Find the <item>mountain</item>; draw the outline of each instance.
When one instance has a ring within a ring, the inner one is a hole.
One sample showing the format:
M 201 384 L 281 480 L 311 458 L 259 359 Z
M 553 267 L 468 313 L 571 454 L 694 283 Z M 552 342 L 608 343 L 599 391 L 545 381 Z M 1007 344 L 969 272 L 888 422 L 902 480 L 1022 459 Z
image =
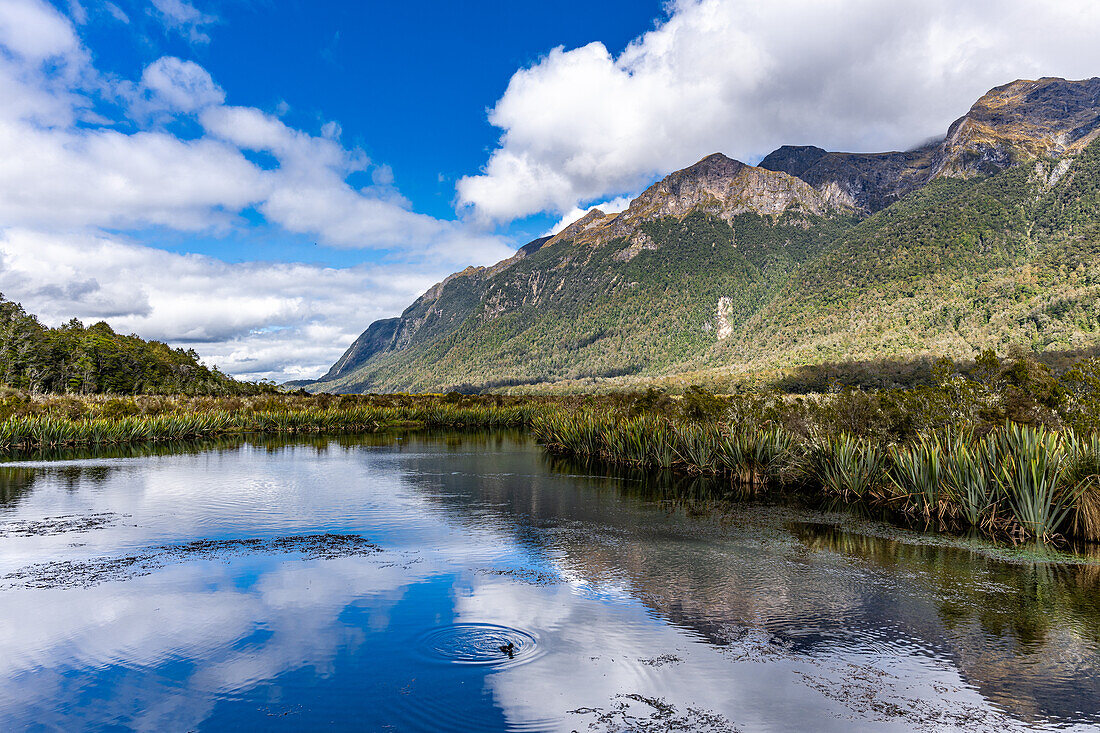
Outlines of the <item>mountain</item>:
M 1100 132 L 1100 80 L 1069 81 L 1049 78 L 1036 81 L 1017 81 L 991 90 L 974 104 L 970 111 L 951 125 L 945 138 L 912 151 L 867 154 L 829 152 L 813 146 L 784 146 L 765 157 L 759 166 L 797 176 L 833 200 L 869 214 L 879 210 L 939 177 L 969 177 L 992 173 L 1015 164 L 1037 159 L 1078 155 Z
M 254 394 L 272 388 L 238 381 L 200 363 L 194 350 L 174 349 L 161 342 L 144 340 L 134 335 L 118 335 L 103 321 L 87 327 L 75 319 L 57 328 L 46 327 L 19 305 L 0 296 L 0 385 L 35 392 L 59 393 L 166 394 Z
M 1045 79 L 1009 83 L 986 94 L 937 141 L 908 152 L 835 153 L 812 147 L 782 147 L 753 167 L 716 153 L 655 183 L 616 215 L 593 210 L 552 237 L 535 240 L 498 265 L 455 273 L 416 300 L 401 316 L 371 324 L 326 375 L 307 388 L 319 391 L 402 391 L 467 390 L 561 382 L 566 386 L 601 380 L 638 385 L 658 379 L 740 381 L 809 364 L 936 355 L 968 358 L 984 348 L 1089 349 L 1100 342 L 1100 80 Z

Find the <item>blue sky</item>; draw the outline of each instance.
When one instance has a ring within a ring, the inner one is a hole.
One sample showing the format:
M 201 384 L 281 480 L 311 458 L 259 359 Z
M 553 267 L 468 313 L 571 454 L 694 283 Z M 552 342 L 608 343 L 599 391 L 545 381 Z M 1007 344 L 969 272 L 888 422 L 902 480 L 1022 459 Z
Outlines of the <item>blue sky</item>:
M 899 0 L 888 4 L 872 0 L 719 0 L 421 3 L 171 0 L 0 0 L 0 291 L 52 325 L 76 317 L 197 350 L 204 359 L 237 376 L 280 380 L 319 376 L 372 320 L 398 314 L 434 282 L 469 265 L 488 265 L 595 206 L 619 211 L 650 182 L 718 150 L 750 164 L 781 144 L 814 144 L 834 150 L 902 150 L 940 134 L 989 88 L 1016 79 L 1047 75 L 1080 78 L 1100 74 L 1100 5 L 1092 0 Z
M 554 46 L 576 47 L 598 39 L 616 54 L 663 15 L 662 2 L 619 0 L 597 4 L 573 0 L 551 3 L 490 1 L 473 3 L 283 2 L 229 2 L 192 5 L 210 20 L 187 29 L 171 26 L 149 2 L 118 0 L 114 3 L 130 21 L 123 24 L 104 3 L 80 0 L 88 19 L 79 28 L 99 70 L 125 78 L 137 78 L 148 64 L 165 55 L 191 60 L 204 67 L 225 91 L 228 103 L 276 112 L 290 126 L 317 134 L 324 123 L 336 119 L 342 128 L 342 140 L 394 171 L 394 183 L 416 211 L 440 218 L 454 218 L 455 180 L 478 171 L 500 134 L 487 120 L 486 111 L 503 93 L 515 70 L 535 63 Z M 313 237 L 290 235 L 257 219 L 259 227 L 216 237 L 180 236 L 171 231 L 145 233 L 145 241 L 176 251 L 202 252 L 232 261 L 261 258 L 299 258 L 342 266 L 365 260 L 362 253 L 313 247 Z M 542 235 L 559 217 L 539 213 L 500 229 L 520 244 Z M 64 0 L 53 0 L 57 9 L 71 15 L 73 6 Z

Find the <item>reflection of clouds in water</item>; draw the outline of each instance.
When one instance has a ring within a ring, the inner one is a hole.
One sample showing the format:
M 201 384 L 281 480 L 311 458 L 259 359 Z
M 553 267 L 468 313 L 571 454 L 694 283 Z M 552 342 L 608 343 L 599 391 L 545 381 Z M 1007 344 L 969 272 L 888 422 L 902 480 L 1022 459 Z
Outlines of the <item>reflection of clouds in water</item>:
M 366 532 L 371 541 L 428 546 L 465 564 L 471 558 L 496 559 L 509 544 L 483 526 L 475 532 L 454 532 L 445 511 L 407 483 L 397 456 L 369 452 L 327 451 L 319 461 L 315 450 L 304 447 L 282 448 L 278 460 L 267 460 L 262 448 L 247 446 L 239 451 L 92 462 L 86 469 L 113 466 L 108 479 L 98 479 L 96 487 L 77 481 L 78 492 L 64 486 L 54 471 L 44 468 L 34 492 L 26 496 L 11 519 L 111 511 L 128 518 L 110 531 L 20 538 L 17 542 L 0 535 L 0 574 L 47 560 L 61 560 L 123 554 L 139 548 L 200 538 L 255 537 L 324 531 Z
M 726 648 L 703 643 L 695 634 L 652 617 L 650 610 L 635 602 L 611 603 L 565 585 L 543 587 L 479 580 L 457 599 L 456 610 L 459 621 L 494 623 L 530 631 L 538 636 L 542 654 L 536 661 L 495 673 L 488 678 L 496 700 L 512 723 L 534 720 L 552 721 L 563 730 L 583 729 L 631 695 L 670 702 L 691 725 L 704 726 L 703 711 L 718 713 L 742 730 L 799 729 L 812 719 L 816 731 L 850 731 L 855 716 L 863 726 L 880 730 L 912 730 L 915 725 L 1010 730 L 1024 728 L 992 708 L 950 665 L 921 655 L 823 655 L 817 658 L 740 649 L 762 645 L 756 634 L 748 636 Z M 569 709 L 588 711 L 568 716 Z
M 305 665 L 327 675 L 337 654 L 352 647 L 363 632 L 338 622 L 338 617 L 352 603 L 367 603 L 371 616 L 386 612 L 403 597 L 407 585 L 421 580 L 431 571 L 426 562 L 406 568 L 380 559 L 346 558 L 304 562 L 285 562 L 258 568 L 199 563 L 170 567 L 150 576 L 127 581 L 124 594 L 114 582 L 79 591 L 79 603 L 65 602 L 71 591 L 25 591 L 0 594 L 0 617 L 18 621 L 0 626 L 0 677 L 17 683 L 0 686 L 0 711 L 20 710 L 27 719 L 65 727 L 71 722 L 73 709 L 58 710 L 57 700 L 74 700 L 91 680 L 112 691 L 94 703 L 96 721 L 119 719 L 138 729 L 186 728 L 204 720 L 218 697 L 245 689 Z M 158 674 L 157 669 L 182 660 L 194 669 L 182 678 L 172 673 Z M 257 582 L 244 588 L 240 582 L 252 572 L 259 573 Z M 264 638 L 253 645 L 246 642 L 260 629 Z M 80 676 L 58 674 L 68 667 L 82 671 Z
M 952 728 L 1013 730 L 1023 725 L 1002 715 L 959 677 L 966 660 L 941 651 L 905 647 L 910 641 L 935 641 L 944 635 L 935 603 L 950 594 L 923 574 L 933 558 L 879 568 L 845 554 L 811 551 L 785 531 L 769 534 L 755 518 L 733 532 L 698 533 L 706 525 L 654 511 L 615 490 L 593 501 L 592 487 L 580 479 L 538 474 L 526 454 L 351 451 L 290 447 L 269 458 L 263 448 L 117 462 L 88 481 L 46 472 L 4 520 L 110 511 L 122 518 L 95 531 L 0 539 L 0 573 L 51 560 L 109 557 L 197 538 L 268 537 L 331 531 L 361 534 L 387 551 L 368 558 L 313 559 L 247 556 L 167 564 L 149 576 L 77 590 L 8 590 L 0 596 L 0 728 L 5 714 L 62 727 L 118 718 L 141 729 L 182 728 L 222 717 L 217 701 L 272 697 L 312 706 L 326 685 L 357 687 L 387 673 L 415 692 L 386 697 L 411 728 L 429 713 L 484 723 L 470 686 L 448 691 L 418 670 L 351 672 L 346 662 L 376 653 L 381 639 L 456 623 L 499 624 L 537 634 L 540 653 L 506 668 L 488 670 L 485 691 L 514 725 L 543 721 L 546 728 L 631 727 L 625 717 L 663 700 L 685 716 L 692 709 L 717 711 L 743 729 L 815 727 L 820 730 L 877 729 Z M 291 683 L 294 670 L 332 680 Z M 1007 613 L 1013 608 L 995 594 L 990 600 Z
M 111 690 L 95 701 L 93 724 L 117 718 L 138 729 L 182 728 L 203 721 L 218 698 L 307 666 L 325 677 L 338 653 L 353 651 L 367 632 L 357 625 L 340 624 L 339 618 L 351 605 L 368 609 L 365 626 L 374 632 L 388 628 L 392 607 L 402 599 L 408 586 L 477 561 L 488 562 L 514 550 L 511 541 L 489 527 L 457 532 L 444 511 L 407 485 L 392 457 L 333 451 L 320 460 L 295 460 L 297 452 L 313 459 L 314 450 L 286 448 L 280 461 L 254 460 L 248 448 L 238 452 L 116 461 L 106 479 L 97 471 L 95 492 L 67 474 L 63 483 L 48 469 L 38 475 L 39 485 L 18 507 L 18 518 L 111 511 L 128 518 L 98 531 L 0 539 L 0 574 L 46 561 L 115 557 L 160 543 L 218 536 L 246 537 L 317 529 L 363 531 L 391 548 L 375 557 L 315 561 L 245 558 L 168 565 L 147 576 L 74 590 L 10 589 L 0 595 L 0 650 L 0 679 L 19 682 L 0 686 L 0 712 L 63 727 L 91 712 L 83 704 L 58 710 L 57 700 L 73 701 L 96 690 Z M 157 669 L 180 664 L 190 667 L 185 676 Z M 426 548 L 411 555 L 392 547 Z

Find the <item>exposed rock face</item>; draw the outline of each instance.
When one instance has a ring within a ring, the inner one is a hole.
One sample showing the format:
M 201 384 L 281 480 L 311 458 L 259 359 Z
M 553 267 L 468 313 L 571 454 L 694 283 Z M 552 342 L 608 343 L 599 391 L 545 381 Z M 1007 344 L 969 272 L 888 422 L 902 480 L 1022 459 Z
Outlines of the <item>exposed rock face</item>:
M 1100 133 L 1100 78 L 1077 81 L 1046 78 L 1035 81 L 1020 80 L 993 89 L 976 102 L 967 114 L 952 124 L 944 140 L 908 152 L 866 153 L 836 153 L 809 146 L 783 146 L 763 159 L 760 168 L 785 172 L 810 184 L 832 205 L 848 205 L 870 214 L 939 176 L 967 177 L 992 173 L 1013 164 L 1048 156 L 1062 156 L 1080 151 Z
M 991 173 L 1008 165 L 1040 157 L 1070 155 L 1080 151 L 1100 133 L 1100 77 L 1075 82 L 1051 77 L 1035 81 L 1019 80 L 994 89 L 979 99 L 967 114 L 952 125 L 941 147 L 936 173 L 950 175 L 970 175 L 978 173 Z
M 627 210 L 610 216 L 595 208 L 555 236 L 551 242 L 571 240 L 576 243 L 598 245 L 619 237 L 629 237 L 639 234 L 638 227 L 645 222 L 667 217 L 682 218 L 693 212 L 704 212 L 728 221 L 741 214 L 752 213 L 773 217 L 788 213 L 822 216 L 838 209 L 850 209 L 850 205 L 842 201 L 831 202 L 804 181 L 790 174 L 747 165 L 716 152 L 687 168 L 673 173 L 654 184 L 631 202 Z
M 931 146 L 912 151 L 869 154 L 828 152 L 820 148 L 783 146 L 763 159 L 760 164 L 761 168 L 787 172 L 798 177 L 816 189 L 823 198 L 835 206 L 846 206 L 865 212 L 878 211 L 929 180 L 934 164 Z

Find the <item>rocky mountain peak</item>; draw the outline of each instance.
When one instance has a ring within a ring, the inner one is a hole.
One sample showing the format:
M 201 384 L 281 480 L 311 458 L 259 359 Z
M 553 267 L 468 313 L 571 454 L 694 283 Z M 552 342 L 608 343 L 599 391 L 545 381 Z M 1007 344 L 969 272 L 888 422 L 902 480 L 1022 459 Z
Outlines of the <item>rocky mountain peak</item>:
M 1035 80 L 1018 80 L 989 91 L 978 100 L 966 114 L 951 125 L 945 138 L 912 150 L 877 153 L 836 153 L 809 146 L 783 146 L 762 159 L 760 167 L 800 177 L 834 205 L 847 205 L 870 214 L 940 176 L 963 177 L 988 174 L 1014 164 L 1041 157 L 1074 155 L 1100 134 L 1100 78 L 1073 81 L 1057 78 Z
M 771 153 L 761 161 L 760 166 L 770 170 L 783 171 L 795 176 L 800 177 L 808 170 L 826 156 L 830 154 L 827 150 L 814 146 L 804 146 L 784 145 Z
M 663 180 L 672 185 L 678 185 L 688 181 L 707 181 L 711 182 L 728 180 L 733 178 L 748 166 L 740 161 L 730 158 L 719 152 L 715 152 L 705 157 L 689 167 L 674 172 Z
M 620 214 L 607 215 L 596 208 L 560 232 L 551 241 L 571 240 L 576 243 L 598 245 L 615 238 L 633 236 L 643 222 L 669 217 L 681 219 L 695 211 L 708 213 L 728 221 L 741 214 L 753 213 L 774 218 L 789 212 L 817 216 L 825 215 L 837 207 L 803 181 L 791 175 L 748 165 L 715 152 L 686 168 L 674 172 L 652 185 L 630 203 L 629 207 Z
M 1074 155 L 1100 134 L 1100 77 L 1076 81 L 1048 77 L 1037 80 L 1018 80 L 991 90 L 981 97 L 964 116 L 951 125 L 939 152 L 936 174 L 955 175 L 986 174 L 1015 163 L 1046 156 Z

